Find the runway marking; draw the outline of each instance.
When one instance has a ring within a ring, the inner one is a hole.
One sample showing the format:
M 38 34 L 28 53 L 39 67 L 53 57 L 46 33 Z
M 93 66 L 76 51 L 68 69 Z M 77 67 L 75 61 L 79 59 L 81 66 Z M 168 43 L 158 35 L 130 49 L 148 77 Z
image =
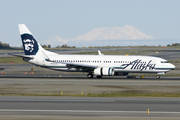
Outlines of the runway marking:
M 108 82 L 113 83 L 111 82 L 118 83 L 116 82 L 121 83 L 143 83 L 141 82 L 148 83 L 160 83 L 158 82 L 163 83 L 163 82 L 166 83 L 170 83 L 175 82 L 180 83 L 180 81 L 174 80 L 159 80 L 155 81 L 149 80 L 143 79 L 145 80 L 135 80 L 137 81 L 133 80 L 102 80 L 104 79 L 100 80 L 93 80 L 95 79 L 89 80 L 85 80 L 87 79 L 81 80 L 36 80 L 30 79 L 26 78 L 28 79 L 21 79 L 23 80 L 19 79 L 17 80 L 20 81 L 28 81 L 33 82 L 31 81 L 42 82 L 53 82 L 51 81 L 58 82 L 83 82 L 81 81 L 86 82 L 92 82 L 90 83 L 96 82 L 94 83 L 101 82 Z M 0 81 L 13 81 L 15 80 L 11 80 L 13 79 L 7 80 L 8 79 L 4 80 L 3 79 Z
M 102 102 L 100 103 L 107 102 L 117 102 L 114 100 L 101 100 L 103 99 L 97 100 L 91 100 L 93 99 L 87 100 L 80 100 L 82 99 L 76 100 L 66 100 L 68 99 L 61 100 L 63 99 L 59 100 L 37 100 L 28 99 L 21 101 L 23 102 L 27 102 L 31 101 L 36 102 Z M 13 101 L 11 102 L 17 101 L 15 102 L 20 101 L 22 100 L 10 99 L 5 99 L 1 98 L 3 99 L 0 98 L 0 102 L 4 101 L 2 102 L 6 101 L 4 102 Z
M 24 109 L 26 110 L 20 109 L 0 109 L 0 112 L 68 112 L 79 113 L 83 113 L 81 112 L 86 113 L 140 113 L 138 114 L 143 113 L 147 113 L 147 111 L 104 111 L 90 110 L 32 110 L 28 109 L 30 110 Z M 153 114 L 151 113 L 156 114 L 180 114 L 180 112 L 170 112 L 156 111 L 150 111 L 149 114 Z

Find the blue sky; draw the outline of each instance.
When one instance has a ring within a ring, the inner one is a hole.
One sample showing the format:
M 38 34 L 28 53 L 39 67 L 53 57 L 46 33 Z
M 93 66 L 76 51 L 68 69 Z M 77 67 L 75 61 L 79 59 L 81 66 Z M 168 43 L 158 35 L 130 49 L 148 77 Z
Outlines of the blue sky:
M 50 44 L 53 46 L 65 44 L 72 45 L 80 46 L 84 46 L 119 45 L 119 46 L 126 45 L 165 45 L 170 44 L 174 42 L 180 42 L 180 6 L 179 8 L 180 2 L 179 0 L 28 0 L 1 0 L 0 9 L 0 30 L 1 42 L 8 43 L 12 46 L 21 46 L 21 42 L 18 28 L 18 24 L 22 23 L 26 25 L 41 44 Z

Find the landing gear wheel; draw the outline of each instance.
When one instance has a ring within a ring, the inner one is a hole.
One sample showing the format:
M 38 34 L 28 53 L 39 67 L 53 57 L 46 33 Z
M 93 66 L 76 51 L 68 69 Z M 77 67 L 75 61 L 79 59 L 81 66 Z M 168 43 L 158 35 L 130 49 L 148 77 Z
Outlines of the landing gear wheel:
M 160 76 L 158 75 L 155 77 L 158 79 L 160 79 Z
M 102 76 L 97 76 L 97 78 L 102 78 Z
M 93 78 L 93 74 L 88 74 L 87 77 L 89 78 Z

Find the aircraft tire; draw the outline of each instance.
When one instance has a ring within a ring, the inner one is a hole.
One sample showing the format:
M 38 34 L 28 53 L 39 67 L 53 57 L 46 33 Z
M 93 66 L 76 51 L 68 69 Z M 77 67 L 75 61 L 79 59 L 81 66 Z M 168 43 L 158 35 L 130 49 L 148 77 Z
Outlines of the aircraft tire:
M 160 76 L 158 75 L 155 77 L 158 79 L 160 79 Z
M 93 78 L 93 74 L 88 74 L 87 77 L 89 78 Z

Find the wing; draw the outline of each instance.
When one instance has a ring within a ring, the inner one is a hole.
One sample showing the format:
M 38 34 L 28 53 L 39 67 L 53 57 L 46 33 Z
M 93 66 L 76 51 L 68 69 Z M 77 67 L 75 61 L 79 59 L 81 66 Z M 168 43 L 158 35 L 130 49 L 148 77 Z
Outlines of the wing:
M 74 68 L 78 69 L 76 70 L 85 71 L 92 71 L 98 67 L 98 66 L 89 65 L 85 64 L 78 64 L 70 63 L 66 63 L 66 65 L 69 69 Z
M 45 61 L 51 62 L 63 64 L 67 64 L 65 65 L 69 68 L 67 69 L 71 69 L 74 68 L 80 71 L 88 72 L 86 71 L 92 71 L 98 67 L 98 66 L 91 65 L 83 64 L 84 63 L 80 64 L 73 63 L 61 62 L 57 62 L 49 60 L 47 60 Z

